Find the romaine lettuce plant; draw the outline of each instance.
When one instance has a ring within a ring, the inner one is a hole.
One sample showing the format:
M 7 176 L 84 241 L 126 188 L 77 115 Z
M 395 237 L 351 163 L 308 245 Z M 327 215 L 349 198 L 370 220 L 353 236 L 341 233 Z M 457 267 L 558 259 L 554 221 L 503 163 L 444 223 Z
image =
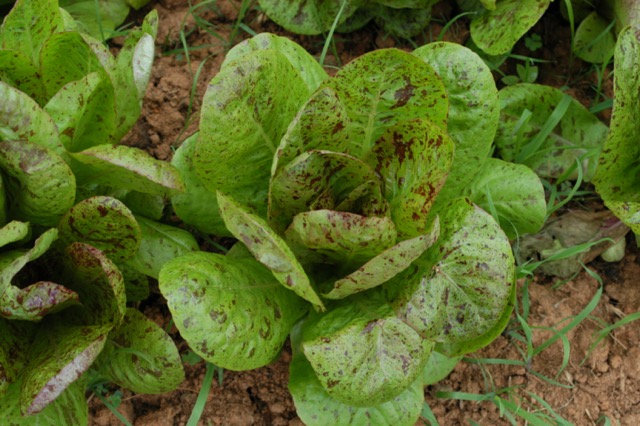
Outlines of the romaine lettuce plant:
M 6 424 L 36 424 L 76 425 L 87 423 L 87 405 L 84 393 L 89 367 L 94 369 L 93 380 L 110 381 L 138 392 L 165 392 L 177 386 L 185 376 L 175 344 L 163 330 L 124 303 L 148 297 L 148 276 L 157 278 L 161 265 L 169 259 L 199 248 L 188 232 L 159 222 L 167 198 L 185 189 L 177 169 L 134 148 L 114 145 L 136 120 L 149 76 L 153 54 L 157 15 L 149 14 L 142 28 L 133 30 L 116 58 L 101 43 L 79 32 L 65 30 L 65 19 L 56 2 L 19 0 L 4 20 L 0 33 L 2 40 L 0 82 L 0 256 L 0 411 Z
M 221 367 L 236 370 L 257 368 L 274 360 L 289 335 L 294 352 L 289 385 L 301 418 L 308 424 L 360 424 L 364 422 L 413 425 L 423 402 L 422 385 L 430 381 L 432 353 L 438 365 L 450 364 L 441 360 L 476 350 L 492 341 L 506 326 L 514 301 L 514 262 L 508 238 L 496 219 L 512 234 L 537 231 L 546 210 L 540 180 L 529 168 L 489 157 L 499 118 L 498 94 L 489 69 L 476 54 L 458 44 L 434 43 L 408 53 L 393 49 L 374 51 L 353 61 L 331 78 L 301 47 L 284 38 L 263 33 L 231 49 L 219 74 L 211 81 L 203 102 L 199 134 L 189 139 L 177 150 L 173 163 L 180 171 L 187 190 L 171 198 L 177 214 L 187 223 L 204 232 L 236 237 L 238 241 L 226 255 L 196 252 L 169 261 L 159 272 L 159 285 L 181 334 L 199 356 Z M 487 207 L 496 218 L 479 207 L 473 201 Z

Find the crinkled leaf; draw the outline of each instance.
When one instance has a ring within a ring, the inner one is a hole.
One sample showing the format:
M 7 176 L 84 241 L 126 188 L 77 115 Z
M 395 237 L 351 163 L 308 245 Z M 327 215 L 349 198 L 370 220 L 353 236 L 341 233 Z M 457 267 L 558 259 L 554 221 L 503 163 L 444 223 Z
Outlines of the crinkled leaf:
M 44 108 L 54 121 L 60 133 L 60 140 L 68 151 L 75 152 L 97 145 L 115 143 L 115 109 L 113 87 L 111 82 L 105 74 L 91 73 L 76 81 L 70 82 L 63 86 L 49 101 Z
M 135 256 L 126 263 L 136 270 L 157 279 L 161 268 L 163 264 L 170 260 L 193 251 L 199 250 L 198 244 L 194 237 L 188 232 L 182 229 L 176 227 L 163 224 L 141 217 L 136 217 L 136 220 L 140 227 L 142 237 L 140 247 Z
M 291 242 L 294 247 L 303 247 L 320 256 L 325 261 L 322 263 L 339 263 L 343 268 L 356 267 L 369 260 L 386 249 L 394 245 L 397 237 L 395 226 L 389 217 L 368 217 L 346 212 L 330 210 L 315 210 L 296 215 L 291 225 L 286 231 L 285 236 L 287 242 Z
M 550 116 L 566 95 L 559 90 L 549 86 L 523 83 L 503 88 L 499 93 L 501 108 L 501 119 L 495 142 L 501 156 L 505 161 L 521 162 L 535 170 L 541 177 L 558 177 L 569 168 L 575 165 L 575 159 L 581 159 L 584 170 L 584 179 L 588 181 L 594 174 L 598 156 L 608 132 L 608 128 L 595 115 L 590 112 L 575 99 L 570 99 L 569 106 L 561 120 L 538 149 L 524 155 L 529 145 L 539 133 Z M 525 124 L 517 128 L 518 122 L 527 110 L 532 114 Z M 577 175 L 574 171 L 573 178 Z
M 31 59 L 23 51 L 11 50 L 0 50 L 0 62 L 3 66 L 0 69 L 0 79 L 11 86 L 23 92 L 40 104 L 46 103 L 46 93 L 38 72 L 38 68 L 34 65 Z
M 344 2 L 333 0 L 328 1 L 320 0 L 294 0 L 285 2 L 274 0 L 260 0 L 259 5 L 267 16 L 279 25 L 292 32 L 300 34 L 313 35 L 320 34 L 330 29 Z M 345 6 L 341 13 L 339 23 L 343 22 L 354 13 L 363 1 L 361 0 L 353 0 L 345 3 Z
M 526 234 L 538 232 L 544 223 L 547 211 L 544 188 L 538 176 L 527 166 L 503 161 L 499 159 L 489 158 L 482 168 L 474 177 L 469 186 L 469 198 L 476 204 L 491 213 L 495 212 L 502 228 L 510 239 Z
M 341 301 L 326 313 L 313 315 L 303 324 L 303 338 L 302 347 L 307 358 L 326 392 L 337 400 L 346 404 L 358 406 L 370 406 L 380 404 L 396 397 L 409 388 L 420 375 L 433 347 L 433 342 L 425 340 L 408 325 L 396 317 L 395 312 L 380 296 L 370 292 L 365 295 L 360 295 Z
M 445 42 L 434 42 L 417 49 L 412 53 L 432 66 L 443 81 L 449 101 L 449 110 L 447 126 L 448 133 L 455 144 L 454 160 L 445 185 L 436 201 L 436 205 L 443 205 L 446 201 L 459 196 L 461 192 L 490 155 L 493 141 L 498 127 L 499 111 L 498 92 L 491 71 L 480 57 L 469 49 L 458 44 Z
M 104 74 L 105 70 L 99 59 L 80 33 L 76 32 L 61 32 L 51 36 L 46 42 L 43 48 L 41 56 L 41 72 L 44 85 L 47 92 L 48 98 L 52 97 L 66 84 L 80 79 L 91 73 L 96 72 Z
M 304 153 L 288 164 L 272 178 L 270 187 L 269 202 L 269 220 L 278 231 L 283 231 L 289 225 L 296 214 L 311 210 L 328 209 L 333 209 L 361 184 L 370 181 L 376 182 L 376 187 L 383 187 L 380 179 L 374 170 L 364 162 L 350 155 L 328 151 L 314 151 Z M 384 205 L 370 207 L 383 209 Z M 375 202 L 380 200 L 370 199 Z
M 305 83 L 310 91 L 315 91 L 328 76 L 320 64 L 303 48 L 298 44 L 287 38 L 268 33 L 261 33 L 236 45 L 226 54 L 225 59 L 221 67 L 223 68 L 233 61 L 240 58 L 245 55 L 258 50 L 272 50 L 284 55 L 298 72 L 301 78 Z
M 76 177 L 85 184 L 99 184 L 156 195 L 170 195 L 184 190 L 184 185 L 177 170 L 168 162 L 157 160 L 144 151 L 137 148 L 121 145 L 100 145 L 69 155 L 80 164 L 73 164 Z
M 25 140 L 53 150 L 59 154 L 63 153 L 64 149 L 60 141 L 58 130 L 53 120 L 34 100 L 24 93 L 0 81 L 0 99 L 4 100 L 0 104 L 0 140 Z
M 293 325 L 306 310 L 305 304 L 294 293 L 287 290 L 275 279 L 270 271 L 252 258 L 237 259 L 205 252 L 194 252 L 166 263 L 160 272 L 159 287 L 167 302 L 176 326 L 182 336 L 196 353 L 216 365 L 230 370 L 247 370 L 266 365 L 274 359 L 281 349 Z
M 640 67 L 640 27 L 629 27 L 620 34 L 616 45 L 614 87 L 615 97 L 611 122 L 611 128 L 604 146 L 594 182 L 596 189 L 603 199 L 607 207 L 636 233 L 640 236 L 640 181 L 638 171 L 640 167 L 640 109 L 638 105 L 638 94 L 640 90 L 640 76 L 637 71 Z
M 321 296 L 330 299 L 341 299 L 355 293 L 360 292 L 381 285 L 409 267 L 411 263 L 419 257 L 438 239 L 439 231 L 439 222 L 436 220 L 430 233 L 402 241 L 374 257 L 355 271 L 345 277 L 338 280 L 334 283 L 333 288 L 330 292 Z
M 36 414 L 25 416 L 20 412 L 20 392 L 23 381 L 20 380 L 10 386 L 8 391 L 5 397 L 0 397 L 0 411 L 3 415 L 4 424 L 7 426 L 46 426 L 50 425 L 63 426 L 75 426 L 88 424 L 89 419 L 87 398 L 85 396 L 85 384 L 80 380 L 72 383 L 52 402 L 41 411 Z
M 39 321 L 45 316 L 62 310 L 68 307 L 79 303 L 79 297 L 75 292 L 63 286 L 52 282 L 43 281 L 39 281 L 22 288 L 11 286 L 7 287 L 0 300 L 0 316 L 16 320 Z
M 442 82 L 434 70 L 422 60 L 410 54 L 394 49 L 382 49 L 365 54 L 343 67 L 326 85 L 334 89 L 345 106 L 349 117 L 353 122 L 357 136 L 353 145 L 348 152 L 357 157 L 364 156 L 387 129 L 394 126 L 400 121 L 407 121 L 417 118 L 428 120 L 441 127 L 446 128 L 448 105 L 447 96 Z
M 127 260 L 133 257 L 138 251 L 141 241 L 141 230 L 135 218 L 129 209 L 121 202 L 114 198 L 102 196 L 95 196 L 84 200 L 77 204 L 66 213 L 58 225 L 61 240 L 66 244 L 78 241 L 89 244 L 101 250 L 109 257 L 117 261 Z
M 426 233 L 429 211 L 436 197 L 443 185 L 453 160 L 454 144 L 444 130 L 428 121 L 422 120 L 414 120 L 399 123 L 387 129 L 374 144 L 371 150 L 364 159 L 384 180 L 385 198 L 389 201 L 391 216 L 396 225 L 399 235 L 403 237 L 413 237 Z
M 283 54 L 272 50 L 264 51 L 260 50 L 248 54 L 226 66 L 210 83 L 203 101 L 200 125 L 200 134 L 193 158 L 194 167 L 204 186 L 209 190 L 232 194 L 238 201 L 262 214 L 265 210 L 272 159 L 288 126 L 301 106 L 308 98 L 310 92 L 298 72 Z
M 6 17 L 2 25 L 2 38 L 5 49 L 13 50 L 22 52 L 31 59 L 32 63 L 37 66 L 40 62 L 39 55 L 45 41 L 53 34 L 63 29 L 63 22 L 56 2 L 48 1 L 18 0 Z
M 60 218 L 74 204 L 76 187 L 76 180 L 71 170 L 62 158 L 53 151 L 32 142 L 20 141 L 5 141 L 0 143 L 0 167 L 4 172 L 6 177 L 5 181 L 8 199 L 9 217 L 45 226 L 54 226 Z
M 277 280 L 284 286 L 294 292 L 299 296 L 313 304 L 316 309 L 321 310 L 325 309 L 323 304 L 313 288 L 306 273 L 285 241 L 274 231 L 270 227 L 265 220 L 246 211 L 240 204 L 228 197 L 218 192 L 218 202 L 221 214 L 228 229 L 238 240 L 244 243 L 258 261 L 269 269 Z
M 552 0 L 500 0 L 494 9 L 473 19 L 470 26 L 471 36 L 476 45 L 488 54 L 493 55 L 508 53 L 519 39 L 540 19 L 549 6 Z
M 439 240 L 410 268 L 393 279 L 389 284 L 401 286 L 400 294 L 393 303 L 399 317 L 424 337 L 448 344 L 468 341 L 477 338 L 492 329 L 508 307 L 514 281 L 514 261 L 509 242 L 501 229 L 491 216 L 465 199 L 458 199 L 443 209 L 441 215 L 441 232 Z
M 184 371 L 178 350 L 170 336 L 161 328 L 137 310 L 129 308 L 126 312 L 122 325 L 109 335 L 109 342 L 96 363 L 101 375 L 111 382 L 137 393 L 154 394 L 168 392 L 175 389 L 184 379 Z
M 290 365 L 289 382 L 289 390 L 293 398 L 296 408 L 296 414 L 301 418 L 305 425 L 312 426 L 324 426 L 328 425 L 341 426 L 377 425 L 412 426 L 416 424 L 424 402 L 424 395 L 423 388 L 420 378 L 404 391 L 393 399 L 376 405 L 365 407 L 358 407 L 346 404 L 330 396 L 323 387 L 310 364 L 302 353 L 295 353 Z
M 201 179 L 196 172 L 193 163 L 193 159 L 198 133 L 184 141 L 174 154 L 171 164 L 177 169 L 185 186 L 185 192 L 172 195 L 171 202 L 176 215 L 186 223 L 205 233 L 221 236 L 233 236 L 226 228 L 219 212 L 216 194 L 206 189 Z
M 88 369 L 99 354 L 105 344 L 108 327 L 104 326 L 75 326 L 58 322 L 42 323 L 38 330 L 30 348 L 30 358 L 24 372 L 20 401 L 21 413 L 31 415 L 41 411 L 55 400 L 63 391 L 80 377 Z
M 609 60 L 613 55 L 615 47 L 615 38 L 611 29 L 608 29 L 610 22 L 594 11 L 585 18 L 580 24 L 576 30 L 574 40 L 573 49 L 575 53 L 580 59 L 593 63 L 602 63 Z
M 355 143 L 353 129 L 351 125 L 344 106 L 338 98 L 334 90 L 328 87 L 324 87 L 312 95 L 309 100 L 305 103 L 291 123 L 282 139 L 274 157 L 271 172 L 272 176 L 276 175 L 282 168 L 306 151 L 315 150 L 324 150 L 338 152 L 345 152 L 350 145 Z
M 129 9 L 126 0 L 59 0 L 59 6 L 63 8 L 70 13 L 73 18 L 78 21 L 79 29 L 90 34 L 97 39 L 106 40 L 110 38 L 117 27 L 123 23 L 129 13 Z
M 17 221 L 13 221 L 3 226 L 0 230 L 0 247 L 3 247 L 11 243 L 20 241 L 26 239 L 30 234 L 30 227 L 28 223 Z

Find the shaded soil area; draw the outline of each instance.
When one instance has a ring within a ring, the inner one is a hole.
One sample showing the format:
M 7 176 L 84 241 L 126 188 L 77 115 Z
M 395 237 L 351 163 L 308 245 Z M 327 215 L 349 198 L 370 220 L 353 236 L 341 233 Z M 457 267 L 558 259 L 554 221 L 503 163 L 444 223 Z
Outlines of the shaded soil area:
M 640 425 L 640 331 L 635 323 L 615 330 L 598 342 L 598 333 L 604 327 L 640 310 L 640 264 L 635 243 L 629 235 L 628 253 L 622 262 L 611 265 L 598 260 L 590 264 L 604 283 L 585 272 L 563 284 L 539 275 L 529 283 L 520 282 L 519 309 L 531 329 L 535 348 L 556 334 L 551 330 L 565 327 L 592 302 L 596 306 L 581 323 L 544 350 L 530 357 L 525 346 L 516 336 L 524 334 L 516 317 L 502 336 L 480 352 L 472 354 L 457 366 L 447 379 L 425 389 L 425 398 L 439 422 L 444 425 L 470 424 L 470 420 L 485 425 L 510 424 L 507 418 L 500 416 L 500 401 L 506 401 L 522 411 L 544 411 L 549 409 L 576 425 L 599 425 L 607 418 L 622 425 Z M 229 46 L 250 35 L 236 24 L 240 10 L 240 1 L 221 0 L 190 10 L 184 0 L 161 0 L 150 5 L 160 13 L 160 29 L 157 40 L 157 55 L 141 118 L 125 140 L 126 144 L 145 149 L 159 159 L 169 159 L 182 140 L 197 130 L 199 108 L 208 82 L 218 71 Z M 223 371 L 222 382 L 215 378 L 199 425 L 301 425 L 287 387 L 290 350 L 286 347 L 276 362 L 259 370 L 244 372 Z M 588 106 L 595 101 L 598 78 L 593 69 L 578 60 L 569 61 L 570 30 L 556 13 L 540 23 L 531 31 L 542 36 L 543 48 L 533 53 L 523 44 L 516 47 L 514 53 L 550 60 L 540 64 L 539 82 L 559 87 L 568 86 L 567 92 Z M 162 395 L 133 395 L 125 390 L 118 409 L 132 425 L 185 425 L 192 411 L 205 376 L 204 362 L 185 363 L 187 378 L 176 391 Z M 387 47 L 413 48 L 386 36 L 371 25 L 353 34 L 336 34 L 336 41 L 325 62 L 330 71 L 373 49 Z M 322 50 L 324 38 L 289 35 L 254 8 L 242 21 L 255 32 L 272 32 L 288 36 L 317 56 Z M 170 314 L 157 290 L 140 308 L 161 327 L 170 326 Z M 434 8 L 434 21 L 417 46 L 435 39 L 455 12 L 447 1 Z M 91 425 L 121 425 L 115 415 L 96 398 L 91 399 Z M 448 29 L 443 39 L 464 43 L 468 37 L 467 23 L 460 19 Z M 174 326 L 170 331 L 187 359 L 190 351 Z M 501 69 L 505 74 L 515 74 L 516 61 L 506 62 Z M 610 80 L 605 79 L 601 89 L 606 97 L 612 97 Z M 482 402 L 463 399 L 480 393 L 486 396 Z M 134 21 L 143 18 L 148 8 L 131 16 Z M 610 110 L 599 115 L 605 121 L 609 120 Z

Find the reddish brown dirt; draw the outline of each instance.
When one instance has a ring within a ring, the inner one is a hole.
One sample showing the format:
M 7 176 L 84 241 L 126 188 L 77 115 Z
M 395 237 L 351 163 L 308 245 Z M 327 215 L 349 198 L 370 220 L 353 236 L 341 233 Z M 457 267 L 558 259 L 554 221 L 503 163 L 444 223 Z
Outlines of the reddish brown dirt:
M 640 425 L 640 328 L 632 323 L 611 333 L 590 352 L 597 331 L 627 315 L 640 311 L 639 262 L 637 250 L 631 248 L 624 260 L 616 265 L 596 261 L 592 266 L 604 281 L 604 293 L 590 316 L 566 335 L 569 340 L 568 365 L 562 370 L 565 349 L 561 341 L 556 342 L 523 366 L 478 364 L 482 359 L 523 360 L 524 346 L 511 336 L 518 331 L 515 320 L 507 331 L 487 348 L 469 356 L 471 362 L 461 362 L 447 379 L 424 390 L 426 399 L 441 425 L 464 425 L 474 421 L 483 425 L 510 424 L 493 401 L 476 402 L 437 397 L 444 392 L 454 391 L 471 394 L 495 393 L 527 411 L 545 410 L 535 399 L 534 395 L 542 398 L 559 415 L 576 425 L 600 425 L 605 416 L 621 425 Z M 153 5 L 160 13 L 160 29 L 157 41 L 158 52 L 140 120 L 125 140 L 127 144 L 144 148 L 160 159 L 169 159 L 175 147 L 197 129 L 199 107 L 208 81 L 214 76 L 223 60 L 227 44 L 196 25 L 183 0 L 161 0 Z M 199 425 L 301 425 L 287 387 L 290 352 L 286 347 L 279 360 L 270 366 L 249 372 L 225 372 L 222 384 L 214 381 Z M 597 281 L 585 272 L 554 290 L 553 280 L 537 276 L 527 288 L 531 304 L 528 324 L 532 327 L 534 344 L 538 345 L 553 335 L 547 328 L 562 328 L 590 302 L 600 287 Z M 134 425 L 186 425 L 204 379 L 205 367 L 201 361 L 194 366 L 186 365 L 187 378 L 176 391 L 163 395 L 133 395 L 126 390 L 118 410 Z M 541 65 L 539 82 L 560 86 L 568 85 L 570 93 L 587 105 L 593 101 L 595 78 L 578 59 L 570 64 L 566 60 Z M 374 48 L 397 46 L 397 41 L 378 33 L 373 26 L 352 34 L 336 36 L 336 53 L 327 57 L 327 65 L 336 67 Z M 543 50 L 534 54 L 519 44 L 515 52 L 525 55 L 546 58 L 568 58 L 568 28 L 554 17 L 539 24 L 533 30 L 543 36 Z M 226 40 L 233 32 L 233 24 L 238 15 L 239 1 L 218 0 L 213 8 L 200 8 L 197 14 L 212 23 L 218 36 Z M 315 54 L 319 54 L 324 40 L 320 37 L 304 37 L 285 33 L 263 15 L 253 9 L 244 21 L 256 32 L 269 31 L 287 35 Z M 96 397 L 91 401 L 91 424 L 101 426 L 122 424 Z M 166 307 L 157 293 L 143 306 L 145 313 L 164 328 L 170 320 Z M 438 34 L 453 11 L 446 1 L 434 9 L 434 16 L 446 19 L 433 23 L 421 43 Z M 464 43 L 469 34 L 465 24 L 461 21 L 449 30 L 445 39 Z M 181 29 L 191 49 L 188 62 L 179 39 Z M 606 80 L 603 89 L 611 98 L 611 82 Z M 502 70 L 511 74 L 515 65 L 507 63 Z M 235 42 L 248 36 L 247 32 L 239 30 Z M 192 95 L 194 76 L 201 65 L 201 69 Z M 183 354 L 189 350 L 183 341 L 179 346 Z M 180 342 L 175 326 L 171 334 Z M 541 374 L 560 384 L 541 379 Z M 601 116 L 605 121 L 610 117 L 606 111 Z M 507 388 L 513 388 L 509 394 L 500 392 Z

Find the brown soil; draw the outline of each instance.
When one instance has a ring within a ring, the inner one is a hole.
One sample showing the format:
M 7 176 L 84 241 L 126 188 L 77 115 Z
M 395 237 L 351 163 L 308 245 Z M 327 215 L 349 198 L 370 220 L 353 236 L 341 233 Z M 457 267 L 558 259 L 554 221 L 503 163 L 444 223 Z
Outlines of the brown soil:
M 640 289 L 637 284 L 640 268 L 637 249 L 631 248 L 623 261 L 615 265 L 596 261 L 591 265 L 604 281 L 604 293 L 589 317 L 567 334 L 568 348 L 559 340 L 524 365 L 489 365 L 481 363 L 483 359 L 522 360 L 526 349 L 514 336 L 519 332 L 515 324 L 489 346 L 458 365 L 448 379 L 425 389 L 426 400 L 441 425 L 464 425 L 474 421 L 483 425 L 510 424 L 493 401 L 476 402 L 437 397 L 452 391 L 470 394 L 491 394 L 511 400 L 524 411 L 545 410 L 534 398 L 539 396 L 559 415 L 576 425 L 600 425 L 605 416 L 622 425 L 640 425 L 640 331 L 634 322 L 609 334 L 590 352 L 602 327 L 640 310 Z M 140 120 L 127 137 L 125 143 L 143 148 L 159 159 L 170 159 L 174 148 L 197 129 L 199 107 L 208 81 L 215 75 L 223 60 L 227 44 L 218 38 L 227 40 L 233 32 L 233 24 L 238 15 L 239 1 L 218 0 L 213 7 L 198 9 L 198 15 L 212 24 L 218 36 L 210 34 L 198 27 L 183 0 L 161 0 L 151 5 L 160 13 L 160 29 L 157 40 L 158 53 Z M 225 371 L 222 384 L 215 379 L 199 425 L 301 425 L 287 389 L 290 350 L 285 348 L 278 362 L 248 373 Z M 560 329 L 588 305 L 600 287 L 599 283 L 586 272 L 556 288 L 552 279 L 538 275 L 528 286 L 530 310 L 527 322 L 533 329 L 533 340 L 536 346 L 554 335 L 548 328 Z M 533 53 L 520 44 L 515 53 L 555 60 L 541 66 L 539 82 L 572 88 L 568 91 L 588 106 L 593 100 L 595 77 L 577 60 L 568 64 L 569 29 L 558 18 L 550 17 L 533 29 L 543 37 L 543 50 Z M 186 425 L 204 379 L 205 365 L 201 362 L 194 365 L 185 364 L 187 379 L 176 391 L 163 395 L 133 395 L 125 389 L 119 410 L 133 425 Z M 397 41 L 378 33 L 376 27 L 370 26 L 353 34 L 336 36 L 338 56 L 330 55 L 326 62 L 337 67 L 374 48 L 397 46 Z M 290 35 L 253 9 L 244 21 L 256 32 L 268 31 L 286 35 L 301 44 L 313 54 L 320 54 L 324 38 Z M 166 306 L 156 292 L 142 307 L 147 315 L 164 328 L 171 321 Z M 91 402 L 91 424 L 104 426 L 122 424 L 96 397 Z M 460 21 L 447 32 L 446 39 L 464 43 L 468 35 L 466 24 Z M 451 16 L 452 10 L 446 1 L 434 10 L 434 17 Z M 437 35 L 443 26 L 435 21 L 420 44 Z M 180 41 L 181 29 L 191 49 L 188 62 Z M 611 82 L 607 79 L 602 89 L 611 98 Z M 248 36 L 247 32 L 239 30 L 235 42 Z M 512 74 L 514 65 L 507 63 L 503 70 Z M 179 346 L 183 355 L 189 350 L 183 341 Z M 200 66 L 200 70 L 192 96 L 193 80 Z M 148 8 L 132 17 L 140 20 Z M 564 355 L 569 357 L 566 368 L 562 368 Z M 525 285 L 520 281 L 520 301 Z M 172 336 L 181 341 L 174 326 Z M 513 388 L 509 394 L 500 392 L 507 388 Z M 610 113 L 600 115 L 606 122 Z M 629 238 L 629 248 L 636 244 Z

